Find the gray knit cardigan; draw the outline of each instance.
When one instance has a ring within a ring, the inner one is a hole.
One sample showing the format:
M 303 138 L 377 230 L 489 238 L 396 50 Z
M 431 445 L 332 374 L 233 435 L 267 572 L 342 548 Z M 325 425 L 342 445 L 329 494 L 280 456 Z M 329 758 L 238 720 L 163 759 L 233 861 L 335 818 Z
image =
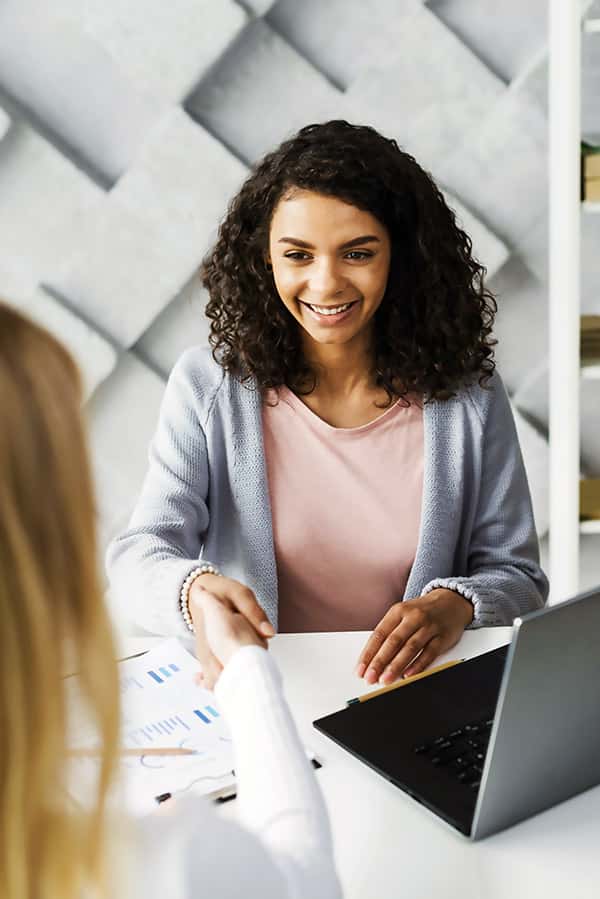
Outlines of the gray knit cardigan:
M 111 543 L 106 559 L 112 594 L 143 628 L 163 635 L 182 635 L 187 632 L 177 605 L 181 586 L 188 573 L 204 560 L 251 587 L 276 628 L 277 624 L 277 576 L 263 444 L 260 394 L 244 386 L 215 363 L 208 348 L 195 347 L 185 352 L 172 371 L 162 403 L 157 429 L 149 450 L 149 469 L 127 530 Z M 453 399 L 424 404 L 424 479 L 421 524 L 416 555 L 403 599 L 418 597 L 439 586 L 458 591 L 474 604 L 474 626 L 509 625 L 515 616 L 544 605 L 549 584 L 541 568 L 529 492 L 512 414 L 500 376 L 495 372 L 487 390 L 475 385 L 462 391 Z M 298 548 L 310 568 L 310 545 Z

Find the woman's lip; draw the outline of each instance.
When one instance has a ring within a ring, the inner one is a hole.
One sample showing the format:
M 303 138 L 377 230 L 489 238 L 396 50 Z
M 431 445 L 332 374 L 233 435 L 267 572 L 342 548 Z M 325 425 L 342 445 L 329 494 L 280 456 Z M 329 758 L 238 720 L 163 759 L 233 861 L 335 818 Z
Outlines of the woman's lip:
M 309 313 L 319 325 L 332 327 L 346 320 L 353 312 L 355 308 L 359 303 L 359 300 L 349 301 L 349 305 L 347 309 L 340 313 L 324 315 L 314 311 L 306 301 L 298 300 L 302 305 L 306 306 Z M 347 305 L 347 303 L 341 303 L 340 306 Z M 337 308 L 333 306 L 322 308 Z
M 343 306 L 350 306 L 355 305 L 358 301 L 358 299 L 351 301 L 347 301 L 340 303 L 336 304 L 332 304 L 328 306 L 321 306 L 318 304 L 312 304 L 302 300 L 298 299 L 299 302 L 309 308 L 313 306 L 318 309 L 330 309 L 337 308 Z

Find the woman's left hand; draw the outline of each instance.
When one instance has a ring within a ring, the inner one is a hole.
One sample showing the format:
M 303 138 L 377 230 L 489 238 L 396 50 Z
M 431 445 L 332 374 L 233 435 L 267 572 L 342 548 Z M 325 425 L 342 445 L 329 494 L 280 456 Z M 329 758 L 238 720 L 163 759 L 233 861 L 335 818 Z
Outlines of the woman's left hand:
M 457 643 L 466 627 L 473 619 L 473 607 L 469 601 L 456 592 L 440 588 L 418 598 L 396 603 L 388 611 L 373 631 L 359 658 L 356 673 L 370 684 L 377 683 L 388 684 L 401 677 L 414 675 L 424 670 L 441 654 Z

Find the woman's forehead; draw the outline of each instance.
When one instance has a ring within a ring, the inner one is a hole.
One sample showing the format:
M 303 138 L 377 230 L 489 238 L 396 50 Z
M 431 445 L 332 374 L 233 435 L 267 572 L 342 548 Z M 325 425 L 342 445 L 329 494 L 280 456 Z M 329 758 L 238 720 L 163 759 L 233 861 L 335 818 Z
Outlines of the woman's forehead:
M 328 196 L 305 190 L 295 189 L 282 198 L 275 209 L 271 222 L 271 239 L 276 241 L 284 237 L 293 237 L 308 242 L 343 242 L 361 235 L 373 235 L 381 239 L 386 236 L 386 228 L 370 213 L 336 197 Z

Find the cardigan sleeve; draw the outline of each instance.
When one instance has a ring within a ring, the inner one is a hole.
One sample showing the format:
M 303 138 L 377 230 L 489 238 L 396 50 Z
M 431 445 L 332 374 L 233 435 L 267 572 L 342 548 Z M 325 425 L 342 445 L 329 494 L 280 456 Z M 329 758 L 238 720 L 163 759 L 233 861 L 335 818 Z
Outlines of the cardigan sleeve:
M 467 571 L 457 576 L 432 580 L 422 589 L 422 595 L 441 587 L 459 592 L 473 603 L 475 613 L 471 627 L 502 625 L 510 625 L 515 617 L 543 606 L 548 596 L 548 581 L 539 564 L 539 549 L 528 484 L 510 404 L 500 377 L 495 374 L 490 391 L 479 391 L 488 401 L 482 411 L 482 464 L 479 496 L 469 546 Z
M 178 606 L 180 590 L 187 575 L 200 564 L 211 561 L 200 558 L 202 542 L 209 523 L 209 512 L 207 503 L 209 474 L 206 441 L 199 410 L 210 408 L 210 396 L 203 396 L 200 385 L 191 377 L 188 359 L 185 354 L 175 366 L 167 384 L 156 431 L 149 450 L 149 467 L 127 530 L 112 541 L 108 548 L 106 562 L 111 592 L 118 602 L 128 606 L 129 615 L 146 630 L 169 636 L 184 636 L 187 630 Z

